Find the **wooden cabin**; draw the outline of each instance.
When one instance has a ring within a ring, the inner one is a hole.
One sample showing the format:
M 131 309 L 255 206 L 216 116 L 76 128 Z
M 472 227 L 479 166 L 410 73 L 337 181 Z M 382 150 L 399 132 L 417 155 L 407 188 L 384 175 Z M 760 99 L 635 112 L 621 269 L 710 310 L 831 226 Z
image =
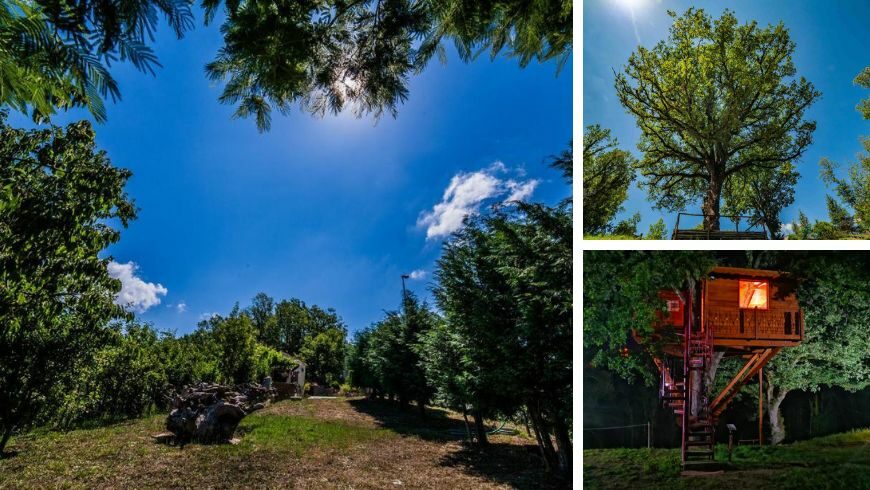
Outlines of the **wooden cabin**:
M 735 351 L 746 351 L 758 348 L 797 346 L 804 338 L 803 315 L 794 291 L 795 283 L 788 276 L 776 271 L 725 267 L 716 267 L 699 285 L 699 313 L 694 323 L 696 332 L 711 332 L 714 347 L 730 348 Z M 666 302 L 667 312 L 661 315 L 655 330 L 660 333 L 669 328 L 680 330 L 684 328 L 688 312 L 686 301 L 689 291 L 672 291 L 660 291 L 659 296 Z
M 679 425 L 683 428 L 682 458 L 685 465 L 694 458 L 712 459 L 716 420 L 744 385 L 758 375 L 760 381 L 764 365 L 782 349 L 800 344 L 804 336 L 804 316 L 795 293 L 796 282 L 789 275 L 775 271 L 725 267 L 716 267 L 690 290 L 667 290 L 658 292 L 666 306 L 654 325 L 654 336 L 662 347 L 663 357 L 653 359 L 661 374 L 660 395 L 665 406 L 673 409 Z M 715 355 L 745 358 L 745 364 L 720 393 L 709 399 L 702 394 L 710 389 L 704 386 L 706 373 Z

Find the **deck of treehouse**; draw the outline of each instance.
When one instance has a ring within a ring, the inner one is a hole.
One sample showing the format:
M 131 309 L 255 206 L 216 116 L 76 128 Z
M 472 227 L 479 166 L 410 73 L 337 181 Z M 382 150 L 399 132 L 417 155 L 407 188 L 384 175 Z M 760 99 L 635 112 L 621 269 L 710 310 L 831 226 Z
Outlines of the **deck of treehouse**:
M 765 240 L 769 238 L 768 233 L 764 224 L 751 224 L 743 230 L 740 230 L 740 222 L 745 220 L 745 222 L 751 223 L 751 217 L 745 216 L 728 216 L 724 215 L 719 217 L 731 221 L 734 225 L 734 229 L 706 230 L 697 228 L 680 228 L 681 217 L 698 217 L 705 218 L 704 214 L 678 213 L 677 220 L 673 230 L 672 237 L 673 240 Z M 686 220 L 682 219 L 685 226 Z
M 682 459 L 684 464 L 713 458 L 714 432 L 717 419 L 744 385 L 760 373 L 768 361 L 784 348 L 798 345 L 803 339 L 804 332 L 803 315 L 795 294 L 795 283 L 787 276 L 775 271 L 719 267 L 697 283 L 694 291 L 660 291 L 659 295 L 667 303 L 667 314 L 662 314 L 654 327 L 655 335 L 662 344 L 663 355 L 654 360 L 661 373 L 660 394 L 664 406 L 673 410 L 682 429 Z M 702 394 L 711 387 L 705 385 L 706 373 L 716 355 L 745 359 L 743 367 L 711 401 Z

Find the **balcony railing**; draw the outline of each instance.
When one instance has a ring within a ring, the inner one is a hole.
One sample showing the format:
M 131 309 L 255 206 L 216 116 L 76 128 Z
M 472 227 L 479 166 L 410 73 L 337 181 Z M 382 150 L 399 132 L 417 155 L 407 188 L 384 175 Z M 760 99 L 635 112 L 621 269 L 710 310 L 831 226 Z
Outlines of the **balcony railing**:
M 802 313 L 799 309 L 771 308 L 767 310 L 755 309 L 741 309 L 709 308 L 705 314 L 706 324 L 712 328 L 714 338 L 750 340 L 778 340 L 801 341 L 804 326 Z
M 764 223 L 753 222 L 751 216 L 727 215 L 720 215 L 720 230 L 714 231 L 695 228 L 688 228 L 680 229 L 681 219 L 685 226 L 686 220 L 682 217 L 698 217 L 702 218 L 702 223 L 704 217 L 713 215 L 686 213 L 678 213 L 677 220 L 672 235 L 672 240 L 716 240 L 735 239 L 739 240 L 756 239 L 764 240 L 769 238 L 768 232 Z M 733 224 L 733 230 L 728 227 L 723 229 L 722 224 L 726 224 L 729 222 Z M 741 221 L 747 223 L 741 231 Z

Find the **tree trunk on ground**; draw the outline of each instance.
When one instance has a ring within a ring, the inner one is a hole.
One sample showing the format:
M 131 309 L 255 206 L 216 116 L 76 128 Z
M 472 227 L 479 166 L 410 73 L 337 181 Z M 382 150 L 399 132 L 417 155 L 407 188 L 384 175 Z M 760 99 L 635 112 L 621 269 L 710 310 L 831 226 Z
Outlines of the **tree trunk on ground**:
M 712 175 L 708 184 L 708 188 L 702 204 L 702 213 L 705 215 L 703 225 L 705 231 L 720 231 L 720 207 L 721 193 L 723 184 L 722 179 L 715 175 Z
M 480 410 L 474 410 L 473 415 L 476 433 L 477 434 L 478 444 L 480 447 L 484 447 L 488 446 L 488 441 L 482 415 Z
M 471 433 L 466 409 L 464 407 L 463 410 L 463 416 L 466 433 L 469 442 L 473 442 L 473 438 Z
M 782 391 L 775 388 L 772 384 L 768 384 L 767 391 L 767 407 L 771 433 L 770 442 L 773 445 L 777 445 L 785 439 L 786 432 L 784 424 L 784 420 L 781 414 L 780 409 L 781 404 L 788 393 L 788 390 Z
M 529 404 L 528 409 L 536 435 L 537 440 L 544 460 L 546 469 L 549 471 L 554 468 L 558 467 L 558 457 L 551 440 L 549 428 L 542 416 L 537 406 Z
M 570 439 L 569 432 L 565 421 L 561 420 L 554 421 L 554 431 L 558 447 L 558 455 L 560 466 L 560 471 L 566 476 L 570 477 L 572 473 L 572 443 Z
M 5 454 L 5 448 L 12 435 L 14 428 L 13 426 L 8 426 L 3 433 L 2 438 L 0 438 L 0 458 Z

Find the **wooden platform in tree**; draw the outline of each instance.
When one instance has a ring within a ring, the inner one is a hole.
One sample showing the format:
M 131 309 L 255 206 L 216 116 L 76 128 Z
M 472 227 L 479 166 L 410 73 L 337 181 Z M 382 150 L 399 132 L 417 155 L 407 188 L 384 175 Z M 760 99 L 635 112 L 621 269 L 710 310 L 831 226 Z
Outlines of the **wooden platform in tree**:
M 762 231 L 720 231 L 690 230 L 674 230 L 672 237 L 673 240 L 765 240 L 768 238 L 766 232 Z
M 680 223 L 683 216 L 699 217 L 703 219 L 706 216 L 702 214 L 678 213 L 677 220 L 673 230 L 672 237 L 673 240 L 765 240 L 769 238 L 766 228 L 763 223 L 759 224 L 753 223 L 752 218 L 748 216 L 729 216 L 723 215 L 719 217 L 730 221 L 733 225 L 733 229 L 721 229 L 713 231 L 696 228 L 681 228 Z M 749 223 L 749 226 L 744 226 L 743 230 L 740 229 L 740 222 Z M 686 220 L 682 220 L 684 224 Z

